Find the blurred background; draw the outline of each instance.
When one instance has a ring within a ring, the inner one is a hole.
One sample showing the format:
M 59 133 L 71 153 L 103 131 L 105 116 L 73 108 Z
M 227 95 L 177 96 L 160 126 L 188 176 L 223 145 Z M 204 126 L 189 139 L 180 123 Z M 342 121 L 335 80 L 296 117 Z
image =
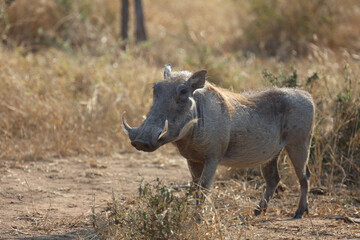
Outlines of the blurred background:
M 135 126 L 141 123 L 151 104 L 153 83 L 162 79 L 164 64 L 171 63 L 174 70 L 208 70 L 208 80 L 218 85 L 238 92 L 273 86 L 299 87 L 309 91 L 314 97 L 317 107 L 316 124 L 311 148 L 310 165 L 313 175 L 312 182 L 316 185 L 358 185 L 360 180 L 360 24 L 360 4 L 358 0 L 300 0 L 296 1 L 276 0 L 211 0 L 203 1 L 129 0 L 6 0 L 0 2 L 0 159 L 13 159 L 17 161 L 27 161 L 55 157 L 65 157 L 83 154 L 92 156 L 107 155 L 116 152 L 134 151 L 121 129 L 121 113 L 126 110 L 128 122 Z M 161 151 L 167 154 L 174 152 L 174 148 L 164 147 Z M 286 160 L 282 156 L 281 164 L 288 170 Z

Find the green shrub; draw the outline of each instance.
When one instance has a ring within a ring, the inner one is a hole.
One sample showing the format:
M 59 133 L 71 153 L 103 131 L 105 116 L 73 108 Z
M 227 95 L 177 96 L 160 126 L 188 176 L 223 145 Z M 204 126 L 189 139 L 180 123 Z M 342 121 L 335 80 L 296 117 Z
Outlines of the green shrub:
M 107 219 L 100 221 L 98 219 L 94 221 L 95 227 L 98 233 L 105 238 L 112 236 L 116 236 L 123 239 L 197 239 L 196 227 L 196 207 L 194 204 L 193 192 L 191 188 L 187 191 L 179 191 L 179 189 L 166 184 L 158 179 L 155 183 L 151 184 L 147 183 L 141 183 L 139 190 L 140 196 L 134 201 L 135 207 L 130 209 L 127 204 L 121 204 L 115 200 L 109 203 L 106 212 Z
M 263 71 L 263 77 L 266 81 L 270 83 L 271 86 L 284 87 L 299 87 L 301 86 L 299 82 L 298 81 L 298 75 L 296 70 L 293 70 L 293 73 L 290 75 L 283 74 L 283 73 L 278 76 L 276 76 L 270 72 L 269 73 L 266 69 L 264 70 Z

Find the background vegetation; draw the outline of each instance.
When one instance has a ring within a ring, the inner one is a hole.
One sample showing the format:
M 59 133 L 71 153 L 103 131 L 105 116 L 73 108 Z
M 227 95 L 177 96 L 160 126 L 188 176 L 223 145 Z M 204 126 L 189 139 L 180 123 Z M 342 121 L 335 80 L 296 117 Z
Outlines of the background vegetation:
M 42 0 L 0 1 L 0 28 L 2 43 L 0 47 L 0 159 L 33 160 L 57 156 L 70 156 L 82 154 L 97 156 L 122 151 L 133 151 L 121 130 L 121 113 L 126 110 L 128 121 L 135 125 L 139 124 L 151 105 L 151 84 L 161 79 L 163 66 L 170 61 L 176 70 L 189 70 L 208 69 L 209 81 L 236 91 L 253 90 L 270 85 L 298 87 L 308 90 L 313 96 L 317 106 L 316 121 L 310 159 L 313 186 L 358 186 L 360 179 L 360 51 L 360 6 L 356 0 L 326 0 L 306 1 L 261 0 L 251 1 L 244 0 L 174 1 L 143 1 L 149 41 L 137 44 L 134 38 L 134 24 L 130 25 L 130 36 L 126 51 L 122 50 L 125 43 L 119 39 L 119 0 L 62 0 L 40 1 Z M 291 169 L 283 156 L 280 164 L 286 181 L 291 181 Z M 227 171 L 228 176 L 243 176 L 251 170 Z M 174 149 L 165 147 L 164 154 Z M 259 174 L 255 169 L 252 174 Z

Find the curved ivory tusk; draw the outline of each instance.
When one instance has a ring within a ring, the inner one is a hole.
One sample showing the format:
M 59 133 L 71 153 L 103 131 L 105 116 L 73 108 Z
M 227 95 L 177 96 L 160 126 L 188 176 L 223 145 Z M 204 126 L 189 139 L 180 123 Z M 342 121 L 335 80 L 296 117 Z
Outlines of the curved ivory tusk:
M 122 128 L 124 132 L 128 135 L 129 135 L 129 131 L 133 129 L 133 128 L 128 125 L 126 121 L 124 116 L 126 112 L 124 111 L 122 114 Z
M 181 130 L 177 138 L 171 142 L 175 142 L 181 139 L 185 136 L 187 135 L 190 130 L 194 125 L 195 124 L 197 123 L 198 119 L 197 117 L 196 119 L 194 119 L 188 122 Z
M 159 140 L 165 136 L 167 134 L 168 130 L 168 120 L 166 120 L 165 123 L 164 127 L 158 138 L 158 140 Z

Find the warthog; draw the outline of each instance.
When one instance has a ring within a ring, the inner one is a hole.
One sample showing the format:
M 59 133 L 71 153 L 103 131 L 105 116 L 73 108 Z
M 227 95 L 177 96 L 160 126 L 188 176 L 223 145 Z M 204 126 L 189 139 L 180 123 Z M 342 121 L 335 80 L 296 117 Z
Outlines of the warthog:
M 312 98 L 309 93 L 298 89 L 282 88 L 272 88 L 262 91 L 250 93 L 238 94 L 216 87 L 206 81 L 206 70 L 197 71 L 193 74 L 187 71 L 171 72 L 171 65 L 166 65 L 164 72 L 164 80 L 155 83 L 153 89 L 153 103 L 145 121 L 137 128 L 131 128 L 126 122 L 122 114 L 123 129 L 129 136 L 132 145 L 138 150 L 152 152 L 164 144 L 173 143 L 187 160 L 194 183 L 204 188 L 209 189 L 219 164 L 237 168 L 244 168 L 261 166 L 261 171 L 266 183 L 266 187 L 259 204 L 255 209 L 255 216 L 264 211 L 280 180 L 277 165 L 278 156 L 282 149 L 285 148 L 291 160 L 300 183 L 301 189 L 299 205 L 293 218 L 301 218 L 304 212 L 308 212 L 308 202 L 307 197 L 310 173 L 307 163 L 312 130 L 314 119 L 314 106 Z

